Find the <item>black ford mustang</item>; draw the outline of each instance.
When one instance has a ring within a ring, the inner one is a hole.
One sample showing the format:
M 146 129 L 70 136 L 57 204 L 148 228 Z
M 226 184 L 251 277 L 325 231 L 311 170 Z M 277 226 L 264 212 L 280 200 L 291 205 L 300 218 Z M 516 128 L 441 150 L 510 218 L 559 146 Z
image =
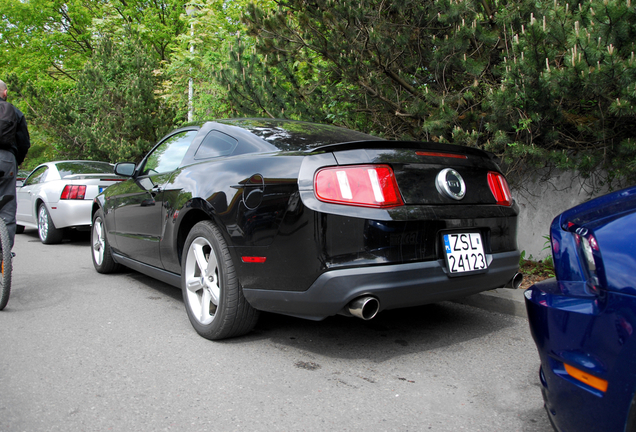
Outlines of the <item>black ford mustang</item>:
M 114 272 L 121 264 L 181 288 L 191 323 L 201 336 L 214 340 L 245 334 L 254 327 L 260 310 L 317 320 L 340 313 L 370 319 L 382 310 L 419 305 L 455 298 L 503 286 L 517 279 L 519 256 L 516 241 L 518 207 L 512 199 L 505 178 L 489 154 L 473 148 L 432 143 L 388 141 L 342 128 L 287 120 L 231 119 L 180 128 L 162 139 L 140 164 L 119 163 L 114 172 L 130 179 L 110 187 L 96 198 L 93 205 L 92 258 L 98 273 Z

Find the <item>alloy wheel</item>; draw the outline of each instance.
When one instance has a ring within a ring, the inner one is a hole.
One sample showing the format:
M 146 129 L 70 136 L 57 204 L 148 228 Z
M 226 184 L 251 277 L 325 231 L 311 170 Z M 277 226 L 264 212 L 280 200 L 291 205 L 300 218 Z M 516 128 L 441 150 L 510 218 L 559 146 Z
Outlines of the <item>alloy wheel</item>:
M 186 298 L 189 306 L 194 316 L 198 322 L 204 325 L 211 323 L 215 318 L 219 302 L 221 291 L 219 268 L 217 257 L 209 241 L 202 237 L 198 237 L 191 243 L 186 257 L 185 276 L 185 280 L 187 293 Z
M 42 241 L 46 239 L 48 234 L 49 228 L 48 214 L 44 205 L 41 205 L 39 209 L 38 216 L 38 229 L 39 235 Z

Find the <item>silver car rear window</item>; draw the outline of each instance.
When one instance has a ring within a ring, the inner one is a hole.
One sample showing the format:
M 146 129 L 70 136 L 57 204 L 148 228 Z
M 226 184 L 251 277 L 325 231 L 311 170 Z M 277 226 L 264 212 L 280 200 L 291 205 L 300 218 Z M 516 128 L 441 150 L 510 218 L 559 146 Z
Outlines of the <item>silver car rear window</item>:
M 70 175 L 83 174 L 100 173 L 113 174 L 113 166 L 110 164 L 105 162 L 87 161 L 74 161 L 70 162 L 62 162 L 55 164 L 62 179 Z

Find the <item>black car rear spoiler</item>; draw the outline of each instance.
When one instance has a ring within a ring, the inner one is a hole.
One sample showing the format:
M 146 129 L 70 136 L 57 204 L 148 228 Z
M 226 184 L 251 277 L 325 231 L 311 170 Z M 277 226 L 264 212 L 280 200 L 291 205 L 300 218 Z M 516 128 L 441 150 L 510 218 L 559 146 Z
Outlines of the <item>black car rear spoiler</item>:
M 378 140 L 376 141 L 358 141 L 324 145 L 320 145 L 304 151 L 308 153 L 342 151 L 360 149 L 408 149 L 445 152 L 471 155 L 484 158 L 494 159 L 495 155 L 489 152 L 475 148 L 452 144 L 446 144 L 431 142 L 403 141 Z

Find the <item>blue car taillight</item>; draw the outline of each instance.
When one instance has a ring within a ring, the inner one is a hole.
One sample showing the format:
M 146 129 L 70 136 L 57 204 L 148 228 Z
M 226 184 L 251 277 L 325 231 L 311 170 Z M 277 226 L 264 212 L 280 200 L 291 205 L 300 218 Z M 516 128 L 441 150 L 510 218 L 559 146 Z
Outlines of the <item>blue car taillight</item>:
M 559 224 L 555 221 L 551 230 L 551 237 L 556 277 L 561 281 L 580 282 L 583 290 L 580 294 L 597 294 L 600 283 L 599 273 L 601 261 L 599 245 L 592 231 L 585 227 L 579 226 L 571 222 L 566 222 Z
M 583 258 L 581 260 L 585 271 L 587 275 L 587 280 L 592 284 L 594 288 L 597 288 L 599 284 L 597 269 L 594 254 L 600 252 L 595 237 L 591 234 L 587 233 L 587 235 L 575 234 L 580 251 L 579 256 Z

